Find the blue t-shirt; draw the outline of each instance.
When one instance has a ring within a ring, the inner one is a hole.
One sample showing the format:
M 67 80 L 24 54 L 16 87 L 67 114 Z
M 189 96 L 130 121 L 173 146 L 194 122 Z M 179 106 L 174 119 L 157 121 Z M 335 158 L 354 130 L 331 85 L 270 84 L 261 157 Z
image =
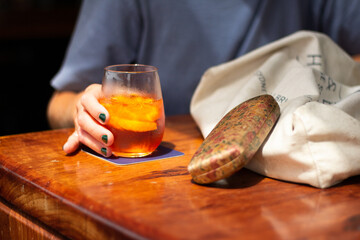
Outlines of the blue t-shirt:
M 299 30 L 310 30 L 322 32 L 328 35 L 346 51 L 350 54 L 360 54 L 360 0 L 241 0 L 109 0 L 103 1 L 85 0 L 82 6 L 77 25 L 61 69 L 51 82 L 52 86 L 58 90 L 82 91 L 91 83 L 101 83 L 104 67 L 112 64 L 137 63 L 158 66 L 164 101 L 166 115 L 188 113 L 191 97 L 202 75 L 207 68 L 233 59 L 263 45 L 293 33 Z

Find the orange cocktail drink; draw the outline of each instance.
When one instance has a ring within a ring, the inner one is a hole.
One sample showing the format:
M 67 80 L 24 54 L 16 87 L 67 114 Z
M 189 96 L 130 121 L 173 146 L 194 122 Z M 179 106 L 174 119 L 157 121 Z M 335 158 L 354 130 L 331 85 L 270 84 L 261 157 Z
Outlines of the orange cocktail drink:
M 162 99 L 155 99 L 148 97 L 135 94 L 131 94 L 129 95 L 119 95 L 106 98 L 100 99 L 100 103 L 108 110 L 110 117 L 108 124 L 105 126 L 114 134 L 114 142 L 111 147 L 111 149 L 114 155 L 128 157 L 139 157 L 149 155 L 158 147 L 162 140 L 165 126 L 165 119 Z
M 109 66 L 105 68 L 102 87 L 103 98 L 98 101 L 106 108 L 109 113 L 109 120 L 106 126 L 114 135 L 114 143 L 110 147 L 114 155 L 126 157 L 139 157 L 149 155 L 158 147 L 162 140 L 165 126 L 165 117 L 158 69 L 152 66 L 139 64 L 123 64 Z

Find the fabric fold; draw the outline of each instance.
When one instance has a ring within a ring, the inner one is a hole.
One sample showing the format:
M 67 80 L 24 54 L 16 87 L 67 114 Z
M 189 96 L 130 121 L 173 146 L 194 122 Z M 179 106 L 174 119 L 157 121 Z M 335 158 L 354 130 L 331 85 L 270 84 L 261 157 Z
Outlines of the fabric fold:
M 360 174 L 360 63 L 356 62 L 339 47 L 328 37 L 320 33 L 305 31 L 301 31 L 269 44 L 232 61 L 208 69 L 204 74 L 192 98 L 190 111 L 205 138 L 224 115 L 237 105 L 249 99 L 262 94 L 270 94 L 275 98 L 280 107 L 281 115 L 275 127 L 265 143 L 246 167 L 263 175 L 282 180 L 307 184 L 320 188 L 327 188 L 351 176 Z

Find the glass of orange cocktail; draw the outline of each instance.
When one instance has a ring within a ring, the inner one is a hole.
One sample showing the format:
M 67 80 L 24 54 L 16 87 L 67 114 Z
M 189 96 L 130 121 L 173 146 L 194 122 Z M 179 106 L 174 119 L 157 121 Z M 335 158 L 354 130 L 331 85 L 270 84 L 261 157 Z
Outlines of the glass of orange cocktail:
M 104 97 L 98 101 L 109 111 L 110 118 L 106 127 L 114 134 L 114 143 L 110 147 L 114 155 L 124 157 L 142 157 L 150 154 L 158 147 L 162 140 L 165 126 L 165 117 L 159 76 L 157 68 L 152 66 L 136 64 L 126 64 L 122 65 L 114 65 L 106 67 L 104 72 L 102 88 Z

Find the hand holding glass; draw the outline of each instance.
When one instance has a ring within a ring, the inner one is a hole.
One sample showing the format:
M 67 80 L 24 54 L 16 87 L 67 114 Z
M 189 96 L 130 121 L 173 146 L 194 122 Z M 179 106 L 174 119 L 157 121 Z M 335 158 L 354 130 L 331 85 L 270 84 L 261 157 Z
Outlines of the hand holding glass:
M 128 64 L 124 65 L 115 65 L 106 67 L 104 74 L 102 86 L 102 90 L 105 97 L 98 101 L 108 110 L 110 117 L 109 121 L 106 127 L 114 134 L 114 142 L 111 147 L 112 153 L 117 156 L 126 157 L 139 157 L 149 155 L 158 147 L 162 140 L 165 126 L 165 117 L 161 89 L 157 68 L 152 66 L 136 64 Z

